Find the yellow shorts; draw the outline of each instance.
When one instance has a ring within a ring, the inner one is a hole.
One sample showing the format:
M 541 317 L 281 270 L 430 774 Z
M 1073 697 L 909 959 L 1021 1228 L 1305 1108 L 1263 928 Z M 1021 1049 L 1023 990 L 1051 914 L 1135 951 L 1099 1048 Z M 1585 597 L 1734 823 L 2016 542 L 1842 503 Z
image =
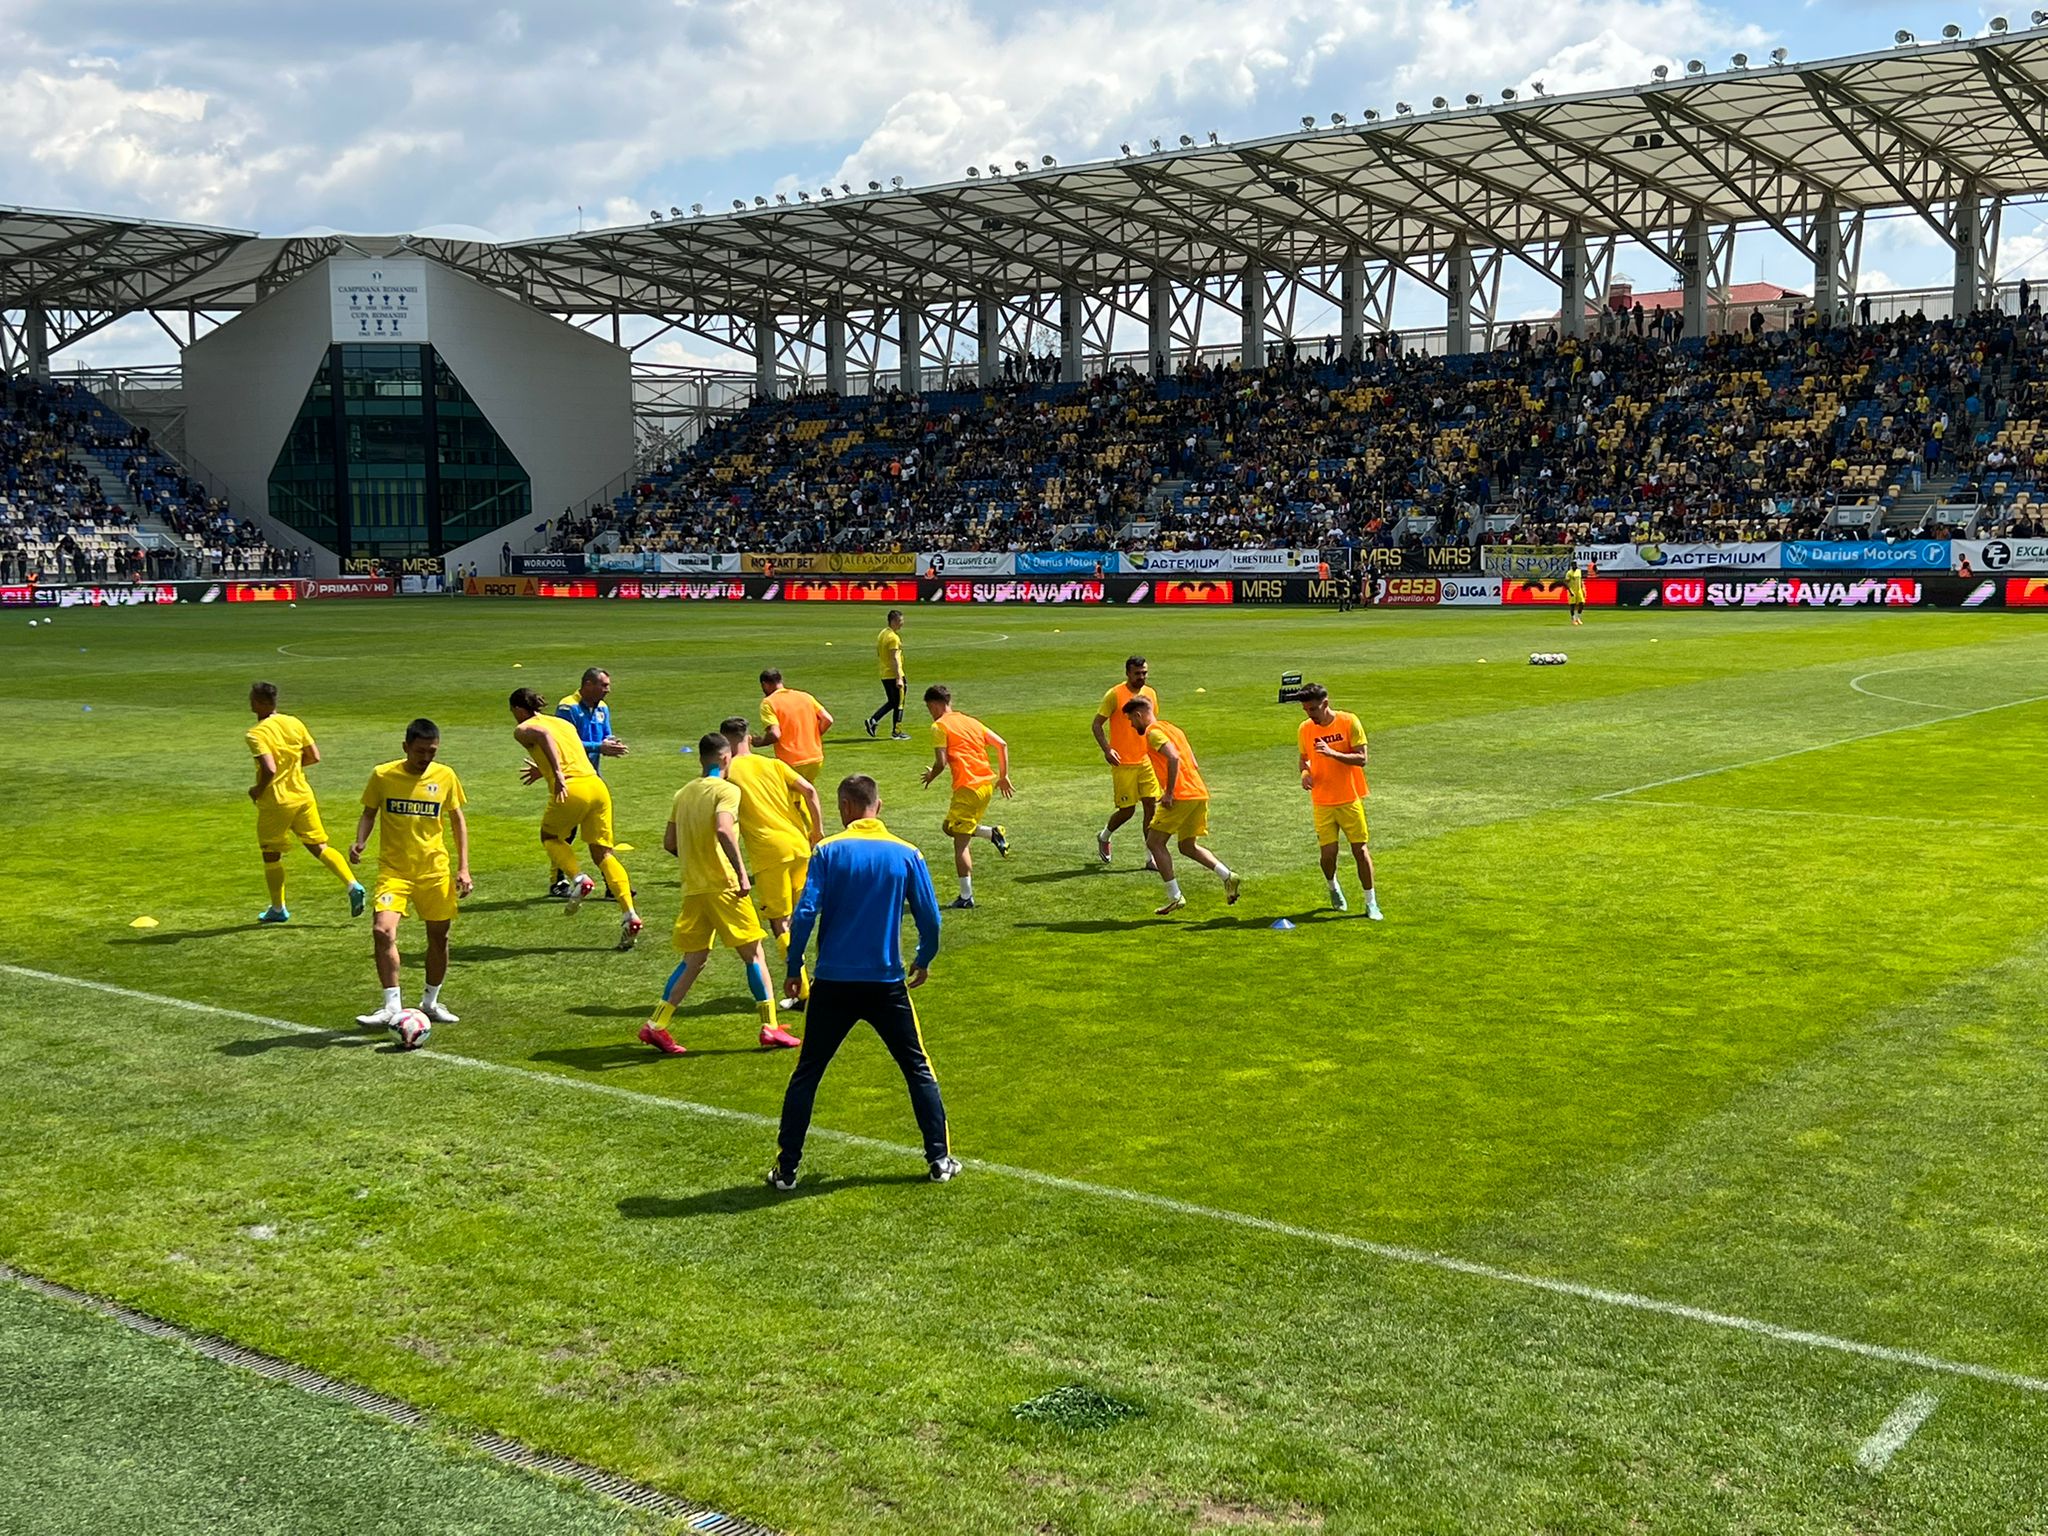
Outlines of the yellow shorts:
M 1329 846 L 1338 843 L 1340 833 L 1355 846 L 1365 845 L 1368 840 L 1368 827 L 1363 801 L 1357 799 L 1342 805 L 1313 805 L 1313 812 L 1319 845 Z
M 993 783 L 974 786 L 954 786 L 941 829 L 951 836 L 971 835 L 982 823 L 992 801 L 995 787 Z
M 314 799 L 309 797 L 301 801 L 282 802 L 262 801 L 257 803 L 257 829 L 259 848 L 264 852 L 283 852 L 293 838 L 307 845 L 323 845 L 329 842 Z
M 1119 808 L 1134 806 L 1147 799 L 1156 800 L 1162 791 L 1149 760 L 1138 764 L 1119 764 L 1112 769 L 1115 806 Z
M 377 913 L 394 912 L 401 917 L 407 914 L 409 902 L 425 922 L 451 922 L 457 914 L 458 901 L 452 876 L 445 873 L 428 880 L 413 880 L 386 874 L 379 875 L 371 903 L 372 910 Z
M 567 798 L 559 803 L 550 798 L 541 825 L 543 837 L 565 838 L 573 831 L 580 831 L 587 845 L 615 846 L 612 802 L 608 787 L 603 780 L 594 776 L 570 779 L 567 783 Z
M 673 947 L 684 954 L 708 950 L 718 938 L 734 949 L 766 938 L 753 904 L 736 892 L 685 895 L 674 927 Z
M 1198 838 L 1208 833 L 1208 799 L 1177 799 L 1171 808 L 1160 806 L 1155 810 L 1151 824 L 1151 831 L 1184 840 Z
M 752 891 L 763 914 L 771 920 L 788 919 L 803 891 L 807 877 L 809 858 L 795 860 L 753 864 Z
M 813 785 L 817 783 L 823 771 L 823 759 L 810 762 L 796 762 L 785 760 L 788 766 Z

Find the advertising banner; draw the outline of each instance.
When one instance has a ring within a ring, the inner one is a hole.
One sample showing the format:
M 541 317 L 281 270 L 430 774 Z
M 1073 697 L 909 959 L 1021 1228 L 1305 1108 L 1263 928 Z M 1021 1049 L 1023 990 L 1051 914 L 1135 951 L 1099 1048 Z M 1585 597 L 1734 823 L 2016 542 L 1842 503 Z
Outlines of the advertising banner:
M 397 593 L 397 583 L 387 576 L 344 575 L 335 577 L 309 578 L 302 582 L 306 597 L 320 599 L 347 598 L 374 598 L 391 597 Z
M 1571 598 L 1562 580 L 1547 578 L 1504 578 L 1501 582 L 1500 601 L 1507 606 L 1568 606 Z M 1588 607 L 1614 606 L 1618 602 L 1619 588 L 1616 580 L 1610 577 L 1592 576 L 1585 579 L 1585 602 Z
M 599 584 L 595 579 L 553 580 L 528 575 L 508 577 L 473 577 L 464 579 L 463 588 L 465 595 L 495 597 L 594 598 L 599 595 Z
M 910 604 L 919 601 L 919 585 L 915 579 L 887 580 L 825 580 L 797 578 L 782 584 L 782 598 L 789 601 L 854 602 L 879 602 L 897 604 Z M 774 596 L 772 588 L 762 594 L 765 598 Z
M 1180 606 L 1191 605 L 1229 605 L 1234 600 L 1234 583 L 1227 579 L 1202 580 L 1196 579 L 1170 578 L 1155 582 L 1152 599 L 1155 604 Z
M 915 555 L 907 553 L 793 552 L 789 553 L 751 553 L 740 556 L 740 570 L 746 573 L 785 575 L 828 574 L 864 575 L 869 574 L 912 575 L 915 571 Z
M 691 552 L 662 552 L 653 556 L 653 571 L 663 575 L 729 574 L 736 575 L 742 572 L 742 558 L 738 553 L 722 554 Z
M 0 606 L 15 607 L 24 606 L 65 608 L 87 606 L 137 606 L 175 603 L 181 600 L 179 589 L 170 583 L 146 583 L 129 586 L 83 586 L 61 587 L 31 583 L 0 586 Z
M 932 579 L 941 579 L 946 577 L 996 575 L 1008 576 L 1016 573 L 1016 556 L 1010 552 L 949 550 L 925 552 L 918 557 L 918 569 Z
M 584 575 L 587 571 L 586 557 L 581 553 L 515 554 L 512 558 L 512 574 L 523 576 L 550 575 Z
M 1145 551 L 1121 554 L 1122 571 L 1153 575 L 1181 573 L 1200 574 L 1272 574 L 1315 575 L 1322 560 L 1317 550 L 1223 549 L 1225 550 Z
M 1062 605 L 1067 604 L 1100 604 L 1106 600 L 1106 583 L 1102 581 L 995 580 L 983 581 L 950 578 L 938 584 L 930 600 L 949 603 Z
M 1501 604 L 1503 579 L 1498 577 L 1478 576 L 1457 576 L 1440 578 L 1438 602 L 1440 606 L 1495 606 Z
M 1947 540 L 1915 540 L 1893 542 L 1864 540 L 1824 542 L 1790 540 L 1781 546 L 1781 568 L 1787 570 L 1820 570 L 1849 571 L 1902 570 L 1948 571 L 1951 564 L 1950 546 Z
M 708 601 L 736 602 L 748 598 L 746 584 L 739 580 L 629 580 L 618 581 L 609 590 L 609 596 L 617 599 L 636 600 Z
M 332 328 L 331 339 L 335 342 L 425 342 L 430 340 L 425 260 L 404 257 L 385 260 L 329 259 L 328 266 Z
M 1951 540 L 1950 545 L 1955 570 L 1961 571 L 1966 561 L 1971 572 L 2048 571 L 2048 539 L 2032 538 L 1993 538 L 1978 540 Z
M 1401 607 L 1432 607 L 1440 604 L 1443 579 L 1435 576 L 1417 575 L 1395 575 L 1377 578 L 1374 585 L 1373 601 L 1376 606 Z
M 1763 571 L 1781 568 L 1781 545 L 1775 542 L 1715 544 L 1654 543 L 1583 545 L 1575 547 L 1575 557 L 1601 573 L 1704 570 Z
M 280 581 L 256 582 L 229 582 L 221 589 L 221 600 L 230 603 L 263 602 L 288 602 L 297 600 L 313 582 L 288 579 Z
M 1658 605 L 1671 607 L 1746 608 L 1816 607 L 1837 608 L 1924 606 L 1929 602 L 1924 582 L 1911 577 L 1857 577 L 1842 579 L 1800 577 L 1736 580 L 1696 578 L 1672 578 L 1653 585 Z
M 586 554 L 587 567 L 591 572 L 607 574 L 627 574 L 650 573 L 656 570 L 656 556 L 648 553 L 612 553 Z
M 1120 573 L 1119 558 L 1114 552 L 1020 552 L 1015 557 L 1017 574 L 1028 576 L 1091 576 Z
M 1561 577 L 1572 567 L 1575 552 L 1571 546 L 1507 544 L 1482 547 L 1481 568 L 1486 574 L 1508 577 Z
M 1412 574 L 1477 574 L 1481 568 L 1481 551 L 1472 545 L 1453 544 L 1404 549 L 1366 548 L 1355 551 L 1355 562 L 1360 570 L 1371 575 Z
M 2048 577 L 2039 576 L 2027 577 L 2007 577 L 2004 582 L 2004 605 L 2013 608 L 2048 609 Z

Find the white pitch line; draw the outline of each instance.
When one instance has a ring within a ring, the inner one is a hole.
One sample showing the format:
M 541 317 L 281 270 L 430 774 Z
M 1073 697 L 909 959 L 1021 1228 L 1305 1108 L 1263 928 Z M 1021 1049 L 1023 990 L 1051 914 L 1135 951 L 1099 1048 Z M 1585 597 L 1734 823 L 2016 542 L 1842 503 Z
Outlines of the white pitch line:
M 1860 1447 L 1855 1458 L 1858 1468 L 1869 1475 L 1880 1473 L 1926 1421 L 1939 1403 L 1936 1394 L 1922 1390 L 1908 1396 Z
M 1850 680 L 1850 689 L 1867 697 L 1918 707 L 1945 710 L 1952 706 L 1898 696 L 1862 686 L 1867 680 L 1896 674 L 1933 670 L 1938 663 L 1927 665 L 1886 668 L 1864 673 Z
M 1659 788 L 1773 763 L 1845 745 L 2048 700 L 2048 693 L 1962 711 L 1956 711 L 1922 720 L 1891 726 L 1748 760 L 1695 771 L 1623 789 L 1605 792 L 1591 797 L 1595 801 L 1612 801 Z
M 1701 1324 L 1780 1342 L 1990 1383 L 2034 1394 L 2048 1395 L 2048 1379 L 1913 1350 L 1871 1343 L 1633 1293 L 1510 1270 L 1479 1261 L 1320 1230 L 1156 1194 L 1085 1181 L 1006 1164 L 966 1158 L 967 1167 L 1032 1185 L 1222 1224 L 1406 1265 L 1420 1266 L 1626 1310 Z M 607 1097 L 660 1110 L 775 1130 L 779 1121 L 764 1115 L 643 1092 L 482 1059 L 434 1051 L 424 1053 L 425 1060 Z M 0 972 L 54 985 L 75 987 L 174 1009 L 237 1020 L 295 1034 L 333 1036 L 354 1031 L 324 1029 L 253 1013 L 10 964 L 0 964 Z M 858 1134 L 814 1127 L 812 1137 L 906 1157 L 922 1158 L 922 1149 Z
M 1986 830 L 2048 830 L 2048 823 L 2011 823 L 1966 819 L 1918 817 L 1875 813 L 1855 813 L 1808 809 L 1743 806 L 1637 798 L 1615 803 L 1638 808 L 1693 810 L 1728 814 L 1821 818 L 1853 821 Z

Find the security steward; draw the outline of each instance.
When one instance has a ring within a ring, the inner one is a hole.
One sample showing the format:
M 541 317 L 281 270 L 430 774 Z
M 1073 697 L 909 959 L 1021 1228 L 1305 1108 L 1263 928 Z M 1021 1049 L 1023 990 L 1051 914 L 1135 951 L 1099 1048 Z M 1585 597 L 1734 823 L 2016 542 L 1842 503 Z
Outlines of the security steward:
M 845 830 L 821 841 L 812 855 L 807 883 L 793 915 L 788 946 L 787 995 L 797 997 L 805 951 L 815 925 L 819 948 L 810 968 L 811 984 L 804 1042 L 781 1109 L 777 1163 L 767 1177 L 771 1188 L 794 1189 L 818 1085 L 843 1040 L 863 1020 L 876 1030 L 904 1076 L 922 1138 L 931 1181 L 948 1182 L 962 1170 L 951 1154 L 944 1103 L 926 1054 L 909 991 L 923 985 L 939 945 L 942 915 L 923 854 L 913 845 L 891 835 L 879 818 L 880 798 L 874 778 L 855 773 L 837 786 L 838 813 Z M 901 951 L 902 913 L 908 904 L 919 938 L 907 977 Z

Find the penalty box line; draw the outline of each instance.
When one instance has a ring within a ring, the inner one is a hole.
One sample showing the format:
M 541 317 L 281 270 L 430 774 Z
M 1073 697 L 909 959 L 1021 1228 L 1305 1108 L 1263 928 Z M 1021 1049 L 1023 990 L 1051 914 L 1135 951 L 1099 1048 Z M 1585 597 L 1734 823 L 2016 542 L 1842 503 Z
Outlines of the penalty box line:
M 1526 1273 L 1434 1251 L 1389 1244 L 1155 1194 L 979 1159 L 962 1159 L 969 1168 L 1038 1187 L 1221 1224 L 1399 1264 L 1432 1269 L 1624 1310 L 1703 1325 L 1782 1343 L 1937 1373 L 2048 1396 L 2048 1378 L 1825 1333 L 1591 1284 Z M 473 1057 L 430 1051 L 423 1053 L 426 1061 L 598 1095 L 649 1108 L 774 1131 L 779 1122 L 766 1115 L 654 1094 Z M 254 1013 L 11 964 L 0 964 L 0 972 L 32 981 L 92 991 L 175 1010 L 231 1019 L 292 1034 L 346 1038 L 354 1032 L 325 1029 Z M 814 1126 L 811 1136 L 841 1145 L 921 1159 L 921 1148 L 844 1131 Z
M 1590 797 L 1595 803 L 1616 801 L 1651 790 L 1691 782 L 1712 776 L 1770 764 L 1842 746 L 2048 700 L 2048 693 L 1981 707 L 1948 713 L 1921 720 L 1877 729 L 1740 762 L 1711 767 L 1626 788 L 1600 793 Z

